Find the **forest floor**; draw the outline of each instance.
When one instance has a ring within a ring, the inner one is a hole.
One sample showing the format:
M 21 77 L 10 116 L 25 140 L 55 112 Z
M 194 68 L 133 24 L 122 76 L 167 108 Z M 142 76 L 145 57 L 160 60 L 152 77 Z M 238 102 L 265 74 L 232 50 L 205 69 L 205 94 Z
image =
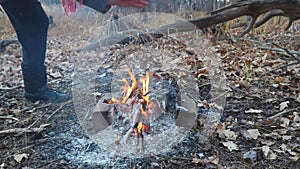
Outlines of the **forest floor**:
M 222 95 L 226 101 L 222 117 L 214 132 L 210 134 L 204 143 L 198 138 L 202 128 L 201 123 L 203 119 L 198 119 L 187 140 L 174 147 L 174 152 L 142 158 L 134 159 L 129 158 L 111 159 L 104 157 L 102 161 L 93 156 L 101 156 L 101 148 L 91 141 L 80 126 L 74 108 L 74 103 L 70 101 L 66 103 L 56 104 L 40 102 L 32 103 L 23 98 L 23 86 L 21 68 L 21 49 L 19 43 L 13 43 L 0 50 L 0 139 L 0 168 L 240 168 L 299 168 L 300 143 L 300 63 L 300 38 L 299 25 L 295 24 L 298 30 L 285 31 L 282 25 L 273 20 L 260 28 L 254 30 L 244 37 L 233 43 L 233 37 L 238 37 L 243 28 L 222 29 L 227 33 L 220 32 L 218 40 L 209 30 L 203 36 L 211 39 L 216 50 L 216 55 L 220 58 L 227 84 L 226 94 Z M 50 86 L 72 95 L 73 75 L 72 57 L 77 56 L 84 57 L 87 53 L 82 54 L 74 52 L 85 45 L 94 32 L 85 27 L 89 25 L 78 26 L 78 22 L 69 18 L 60 23 L 55 23 L 54 17 L 54 25 L 50 28 L 49 32 L 46 62 Z M 10 24 L 1 24 L 0 34 L 1 40 L 8 39 L 14 39 L 16 36 Z M 295 62 L 297 64 L 276 70 L 276 68 Z M 177 147 L 186 147 L 181 149 Z

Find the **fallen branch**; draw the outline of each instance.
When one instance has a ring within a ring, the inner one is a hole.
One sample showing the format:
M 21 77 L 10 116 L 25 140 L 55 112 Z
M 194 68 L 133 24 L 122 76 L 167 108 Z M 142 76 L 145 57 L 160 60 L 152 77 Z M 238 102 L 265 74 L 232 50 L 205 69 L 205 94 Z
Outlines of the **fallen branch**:
M 9 115 L 5 116 L 0 116 L 0 119 L 12 119 L 16 121 L 19 121 L 19 119 L 15 117 L 12 116 L 14 115 Z
M 258 47 L 259 49 L 266 50 L 274 51 L 275 52 L 286 53 L 286 50 L 284 50 L 280 48 L 276 48 L 262 47 Z M 300 56 L 300 52 L 292 50 L 288 50 L 289 52 L 287 53 L 291 56 L 293 56 L 295 54 Z M 297 59 L 298 61 L 298 58 Z
M 277 44 L 273 43 L 272 42 L 273 45 L 281 49 L 289 56 L 293 58 L 293 59 L 298 61 L 299 63 L 300 61 L 300 52 L 295 52 L 294 50 L 292 54 L 292 51 L 289 50 Z M 294 54 L 299 55 L 299 57 L 294 56 Z
M 127 31 L 119 32 L 89 46 L 77 51 L 89 51 L 94 50 L 100 47 L 104 47 L 119 43 L 123 44 L 128 42 L 128 38 L 133 36 L 144 37 L 151 35 L 157 38 L 174 33 L 183 32 L 194 31 L 198 26 L 198 29 L 202 29 L 216 25 L 222 23 L 244 16 L 251 16 L 251 21 L 248 26 L 240 36 L 244 36 L 245 34 L 249 33 L 251 29 L 255 28 L 260 26 L 266 22 L 271 18 L 275 16 L 284 16 L 289 19 L 289 23 L 286 29 L 288 29 L 294 21 L 300 19 L 300 0 L 253 0 L 249 1 L 241 0 L 237 0 L 232 3 L 224 7 L 211 12 L 211 15 L 209 16 L 194 20 L 186 21 L 188 20 L 183 20 L 154 29 L 151 29 L 147 32 L 140 32 L 139 30 L 133 29 Z M 264 15 L 261 20 L 257 21 L 257 19 L 262 15 Z
M 283 115 L 290 112 L 298 110 L 295 108 L 293 109 L 285 110 L 279 113 L 274 115 L 267 118 L 267 119 L 271 120 L 269 119 L 274 119 L 275 118 Z
M 7 134 L 11 134 L 15 133 L 19 134 L 28 133 L 36 133 L 34 132 L 38 133 L 44 130 L 45 130 L 46 127 L 50 125 L 51 124 L 46 124 L 42 125 L 38 128 L 17 128 L 4 130 L 0 131 L 0 135 Z
M 12 87 L 0 87 L 0 90 L 13 90 L 18 89 L 23 87 L 21 86 L 14 86 Z
M 291 66 L 295 65 L 300 64 L 299 60 L 298 62 L 295 62 L 288 64 L 278 67 L 275 69 L 268 71 L 265 73 L 259 76 L 260 78 L 265 76 L 265 75 L 269 74 L 273 72 L 277 72 L 275 71 L 286 68 L 290 66 Z

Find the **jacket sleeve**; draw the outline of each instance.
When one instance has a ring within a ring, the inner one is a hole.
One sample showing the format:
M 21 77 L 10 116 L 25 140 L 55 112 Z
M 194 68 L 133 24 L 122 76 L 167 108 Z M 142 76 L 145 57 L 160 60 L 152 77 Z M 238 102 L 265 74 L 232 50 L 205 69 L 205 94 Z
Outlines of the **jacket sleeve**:
M 106 13 L 110 8 L 109 4 L 108 6 L 107 3 L 108 0 L 83 0 L 83 5 L 84 5 L 93 9 L 97 11 L 102 13 Z

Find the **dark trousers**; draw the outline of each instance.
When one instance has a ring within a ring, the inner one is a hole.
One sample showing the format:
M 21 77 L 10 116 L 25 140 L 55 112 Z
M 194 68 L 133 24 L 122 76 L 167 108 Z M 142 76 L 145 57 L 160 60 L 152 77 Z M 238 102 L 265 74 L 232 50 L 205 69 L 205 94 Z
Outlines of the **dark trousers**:
M 47 83 L 46 68 L 44 64 L 47 40 L 47 35 L 49 23 L 48 18 L 40 3 L 36 0 L 7 0 L 1 3 L 4 10 L 8 16 L 16 32 L 18 39 L 22 46 L 23 55 L 22 66 L 22 70 L 24 82 L 25 90 L 26 92 L 33 93 L 38 89 L 46 85 Z

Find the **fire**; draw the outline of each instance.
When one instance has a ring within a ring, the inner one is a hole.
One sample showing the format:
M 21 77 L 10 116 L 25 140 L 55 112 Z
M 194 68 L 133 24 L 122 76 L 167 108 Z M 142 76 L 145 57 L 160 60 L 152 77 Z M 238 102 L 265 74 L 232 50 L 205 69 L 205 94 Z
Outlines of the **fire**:
M 143 136 L 143 131 L 146 131 L 146 133 L 149 129 L 149 127 L 145 124 L 141 122 L 140 122 L 136 123 L 136 124 L 134 128 L 136 128 L 138 136 L 144 137 Z
M 123 97 L 119 99 L 114 98 L 107 100 L 104 101 L 104 103 L 111 104 L 127 104 L 132 105 L 139 104 L 139 110 L 138 115 L 142 114 L 143 118 L 139 118 L 133 119 L 134 123 L 134 124 L 133 128 L 137 131 L 138 137 L 143 137 L 143 131 L 148 131 L 149 127 L 140 120 L 148 117 L 148 112 L 150 108 L 150 101 L 148 97 L 148 95 L 150 92 L 150 78 L 152 75 L 150 72 L 146 71 L 146 75 L 139 78 L 139 84 L 135 76 L 129 68 L 127 68 L 127 71 L 131 79 L 131 85 L 129 82 L 126 78 L 121 78 L 123 79 L 119 80 L 125 84 L 120 88 L 124 93 Z M 130 103 L 126 103 L 129 101 L 130 99 Z M 141 87 L 138 86 L 141 85 Z M 135 98 L 133 99 L 130 98 Z
M 124 93 L 126 93 L 121 102 L 121 104 L 126 104 L 126 103 L 129 98 L 133 93 L 134 91 L 138 89 L 138 84 L 134 74 L 133 74 L 129 68 L 127 68 L 127 72 L 128 72 L 130 76 L 132 81 L 132 85 L 130 86 L 128 81 L 127 81 L 124 77 L 121 81 L 125 83 L 126 84 L 122 87 L 120 88 L 126 92 Z
M 144 77 L 140 77 L 140 82 L 142 83 L 142 87 L 140 92 L 141 92 L 142 98 L 145 103 L 148 108 L 150 104 L 150 103 L 149 99 L 147 95 L 150 91 L 149 89 L 150 85 L 150 78 L 151 74 L 147 71 L 146 72 L 146 76 Z M 145 110 L 146 108 L 145 109 L 142 103 L 141 105 L 141 111 L 143 115 L 147 117 L 148 115 L 147 111 Z

